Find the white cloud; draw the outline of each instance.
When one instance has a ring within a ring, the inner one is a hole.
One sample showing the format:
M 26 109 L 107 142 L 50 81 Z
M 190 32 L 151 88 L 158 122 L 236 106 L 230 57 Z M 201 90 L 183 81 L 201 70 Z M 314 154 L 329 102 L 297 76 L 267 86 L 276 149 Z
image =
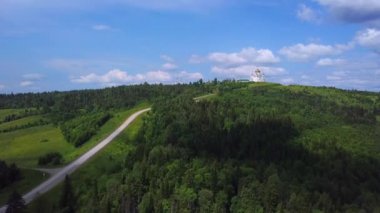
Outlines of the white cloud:
M 133 63 L 126 59 L 89 59 L 80 59 L 60 58 L 55 58 L 57 59 L 52 59 L 44 62 L 44 64 L 47 68 L 65 72 L 70 73 L 74 75 L 82 74 L 92 72 L 100 72 L 105 70 L 109 70 L 115 67 L 125 67 Z
M 318 60 L 316 64 L 319 66 L 335 66 L 344 64 L 346 61 L 343 59 L 338 59 L 340 58 L 336 59 L 327 58 L 323 58 L 319 60 Z
M 215 73 L 230 77 L 249 77 L 254 70 L 259 69 L 267 76 L 272 76 L 279 75 L 285 73 L 285 69 L 280 67 L 267 67 L 263 66 L 247 65 L 240 65 L 242 66 L 232 67 L 214 66 L 211 71 Z
M 344 21 L 349 22 L 367 22 L 376 20 L 380 19 L 380 0 L 316 0 L 320 5 L 327 7 L 332 14 L 336 17 Z
M 186 71 L 182 71 L 177 75 L 177 79 L 178 77 L 182 83 L 184 78 L 187 81 L 196 81 L 200 79 L 203 79 L 203 75 L 202 74 L 198 72 L 192 73 Z
M 279 58 L 278 58 L 273 54 L 271 50 L 265 49 L 261 49 L 257 50 L 254 48 L 250 47 L 248 48 L 244 48 L 239 52 L 232 53 L 216 52 L 209 54 L 208 59 L 212 62 L 228 65 L 234 65 L 253 64 L 251 63 L 260 64 L 271 64 L 279 62 Z
M 0 90 L 4 89 L 6 86 L 2 84 L 0 84 Z
M 131 81 L 133 77 L 128 75 L 126 72 L 116 69 L 112 70 L 110 70 L 110 71 L 103 75 L 98 75 L 94 73 L 88 74 L 89 75 L 80 76 L 79 78 L 71 80 L 74 82 L 79 83 L 100 83 L 104 84 L 111 83 L 121 83 Z
M 167 70 L 173 70 L 179 67 L 175 64 L 175 60 L 171 57 L 167 55 L 164 54 L 159 57 L 167 63 L 162 64 L 162 69 Z
M 35 82 L 26 80 L 27 81 L 24 81 L 20 82 L 20 86 L 22 87 L 26 87 L 34 85 Z
M 174 59 L 171 57 L 167 55 L 164 54 L 160 56 L 161 59 L 167 62 L 174 62 Z
M 189 60 L 189 63 L 194 64 L 199 64 L 204 62 L 205 60 L 206 59 L 198 55 L 193 54 L 193 56 L 192 54 Z
M 318 16 L 317 12 L 311 8 L 303 4 L 301 4 L 298 9 L 297 12 L 297 17 L 301 20 L 309 22 L 316 22 L 316 23 L 320 22 L 320 18 Z
M 162 82 L 168 82 L 172 80 L 172 77 L 170 73 L 164 71 L 158 70 L 156 71 L 152 71 L 145 74 L 145 77 L 144 77 L 147 82 L 161 83 Z
M 281 54 L 292 60 L 305 61 L 316 58 L 324 56 L 333 55 L 337 55 L 353 47 L 352 46 L 351 44 L 345 45 L 338 44 L 333 46 L 331 45 L 324 45 L 312 43 L 308 44 L 302 44 L 300 43 L 289 47 L 284 47 L 278 52 Z
M 131 75 L 124 71 L 117 69 L 113 69 L 102 75 L 91 73 L 87 75 L 83 75 L 77 78 L 70 80 L 75 83 L 93 83 L 105 85 L 117 85 L 131 83 L 141 83 L 145 82 L 154 83 L 174 83 L 174 81 L 179 79 L 184 82 L 195 81 L 193 80 L 198 80 L 203 77 L 201 73 L 195 72 L 195 73 L 184 71 L 177 73 L 171 73 L 164 71 L 160 70 L 145 72 L 147 73 L 142 73 Z
M 98 31 L 102 31 L 111 30 L 112 28 L 110 26 L 102 24 L 96 24 L 98 25 L 94 25 L 93 24 L 92 29 Z
M 168 70 L 172 70 L 177 68 L 178 66 L 176 64 L 172 63 L 167 62 L 169 63 L 164 63 L 162 66 L 163 69 Z
M 380 52 L 380 30 L 373 28 L 369 28 L 365 30 L 358 32 L 355 39 L 360 45 Z

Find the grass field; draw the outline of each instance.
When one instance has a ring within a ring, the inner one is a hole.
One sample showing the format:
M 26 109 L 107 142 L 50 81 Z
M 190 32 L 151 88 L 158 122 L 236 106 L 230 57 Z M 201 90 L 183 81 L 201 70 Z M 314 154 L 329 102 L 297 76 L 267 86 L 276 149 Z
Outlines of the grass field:
M 58 151 L 63 154 L 64 153 L 70 153 L 76 150 L 75 149 L 74 146 L 66 142 L 59 128 L 52 125 L 46 125 L 42 126 L 39 126 L 0 134 L 0 158 L 5 161 L 9 163 L 15 163 L 20 167 L 32 168 L 37 166 L 37 161 L 40 156 L 49 152 Z
M 30 116 L 19 119 L 13 121 L 7 122 L 0 124 L 0 131 L 5 130 L 12 128 L 23 126 L 29 124 L 33 124 L 39 122 L 40 120 L 44 120 L 44 116 L 40 115 L 33 115 L 35 116 Z
M 8 163 L 16 163 L 19 167 L 28 168 L 33 168 L 37 166 L 37 161 L 40 156 L 50 152 L 57 151 L 63 155 L 65 164 L 69 163 L 88 150 L 100 141 L 106 137 L 114 130 L 131 114 L 139 109 L 146 108 L 149 104 L 143 103 L 130 110 L 123 110 L 113 113 L 114 115 L 107 123 L 102 126 L 95 136 L 92 137 L 89 141 L 79 148 L 76 148 L 65 140 L 59 128 L 52 125 L 47 125 L 35 127 L 4 133 L 0 133 L 0 159 L 4 160 Z
M 25 169 L 21 169 L 22 177 L 26 177 L 21 180 L 1 190 L 0 191 L 0 206 L 1 206 L 6 203 L 9 195 L 14 191 L 16 191 L 21 194 L 21 193 L 25 193 L 27 192 L 35 186 L 37 185 L 48 178 L 48 176 L 44 176 L 41 172 L 33 170 Z
M 25 109 L 0 109 L 0 121 L 3 121 L 6 116 L 13 114 L 18 115 L 25 111 Z
M 88 184 L 92 184 L 95 179 L 98 181 L 98 185 L 101 186 L 107 185 L 107 183 L 111 183 L 113 180 L 121 178 L 118 172 L 120 171 L 123 158 L 128 152 L 134 149 L 134 146 L 129 142 L 134 140 L 143 121 L 143 116 L 140 116 L 123 132 L 110 144 L 98 153 L 83 166 L 81 168 L 71 175 L 72 183 L 76 193 L 84 189 L 88 189 Z M 34 201 L 28 206 L 28 212 L 50 212 L 54 211 L 54 204 L 57 204 L 61 193 L 62 184 L 59 184 L 58 186 Z M 130 114 L 138 109 L 134 109 L 124 113 Z M 87 186 L 81 185 L 85 182 Z

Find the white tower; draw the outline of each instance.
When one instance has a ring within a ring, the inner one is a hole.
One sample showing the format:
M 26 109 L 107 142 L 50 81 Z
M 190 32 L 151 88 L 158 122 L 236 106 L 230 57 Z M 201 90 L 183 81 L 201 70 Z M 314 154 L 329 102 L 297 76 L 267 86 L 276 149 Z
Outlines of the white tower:
M 260 69 L 256 69 L 254 72 L 253 70 L 251 74 L 251 78 L 250 80 L 254 82 L 262 82 L 266 81 L 264 79 L 264 75 L 261 71 Z

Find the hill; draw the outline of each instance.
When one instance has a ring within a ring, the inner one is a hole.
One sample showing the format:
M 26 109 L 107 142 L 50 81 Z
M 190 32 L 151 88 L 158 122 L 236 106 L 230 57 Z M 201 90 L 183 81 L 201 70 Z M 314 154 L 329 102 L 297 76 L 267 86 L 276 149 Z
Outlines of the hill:
M 189 85 L 139 85 L 137 100 L 147 100 L 153 104 L 152 111 L 138 121 L 106 149 L 72 176 L 72 187 L 76 198 L 75 207 L 78 211 L 114 211 L 124 210 L 146 212 L 281 212 L 375 212 L 380 210 L 380 115 L 380 93 L 351 91 L 322 87 L 289 86 L 267 83 L 245 83 L 229 81 L 215 82 L 207 83 L 199 82 Z M 127 106 L 122 100 L 127 94 L 119 91 L 130 91 L 133 86 L 91 91 L 77 91 L 62 93 L 53 93 L 53 104 L 46 110 L 53 122 L 58 108 L 65 101 L 77 100 L 77 106 L 67 112 L 62 132 L 71 130 L 94 110 L 104 113 Z M 31 204 L 30 211 L 47 212 L 58 211 L 61 186 Z M 17 101 L 32 96 L 30 103 L 21 107 L 40 109 L 45 108 L 33 100 L 42 94 L 25 94 L 24 98 L 16 97 Z M 7 104 L 21 103 L 7 97 Z M 101 98 L 106 98 L 107 106 L 99 105 Z M 93 98 L 83 101 L 90 92 Z M 113 94 L 109 96 L 102 93 Z
M 139 129 L 134 138 L 119 138 L 120 143 L 110 145 L 110 150 L 114 146 L 119 146 L 118 150 L 125 150 L 116 154 L 104 152 L 87 166 L 73 175 L 73 188 L 77 198 L 75 208 L 79 211 L 115 211 L 124 210 L 144 212 L 334 212 L 376 212 L 380 210 L 380 158 L 379 154 L 380 144 L 380 93 L 348 91 L 331 88 L 296 86 L 285 86 L 267 83 L 256 84 L 228 82 L 214 83 L 206 84 L 207 90 L 214 93 L 194 99 L 194 93 L 180 93 L 169 98 L 161 98 L 154 101 L 152 111 L 133 129 Z M 31 205 L 35 207 L 39 203 L 57 203 L 59 195 L 58 189 Z

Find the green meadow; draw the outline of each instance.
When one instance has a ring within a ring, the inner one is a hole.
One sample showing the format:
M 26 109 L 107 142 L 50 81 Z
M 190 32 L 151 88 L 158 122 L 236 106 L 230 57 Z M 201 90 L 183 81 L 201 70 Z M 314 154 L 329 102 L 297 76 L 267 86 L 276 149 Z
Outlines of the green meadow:
M 64 158 L 64 163 L 66 164 L 74 160 L 79 156 L 90 149 L 100 141 L 105 138 L 121 124 L 129 115 L 138 110 L 147 107 L 149 104 L 143 103 L 132 109 L 120 110 L 112 113 L 113 117 L 106 123 L 102 126 L 95 136 L 94 136 L 86 143 L 80 147 L 76 148 L 65 140 L 59 128 L 51 124 L 23 129 L 4 133 L 0 133 L 0 159 L 4 160 L 8 163 L 16 163 L 19 167 L 28 168 L 33 168 L 37 167 L 38 158 L 43 155 L 50 152 L 58 152 L 62 154 Z M 19 122 L 25 119 L 40 119 L 42 116 L 32 116 L 2 124 L 0 128 L 4 125 L 10 125 L 10 123 Z

